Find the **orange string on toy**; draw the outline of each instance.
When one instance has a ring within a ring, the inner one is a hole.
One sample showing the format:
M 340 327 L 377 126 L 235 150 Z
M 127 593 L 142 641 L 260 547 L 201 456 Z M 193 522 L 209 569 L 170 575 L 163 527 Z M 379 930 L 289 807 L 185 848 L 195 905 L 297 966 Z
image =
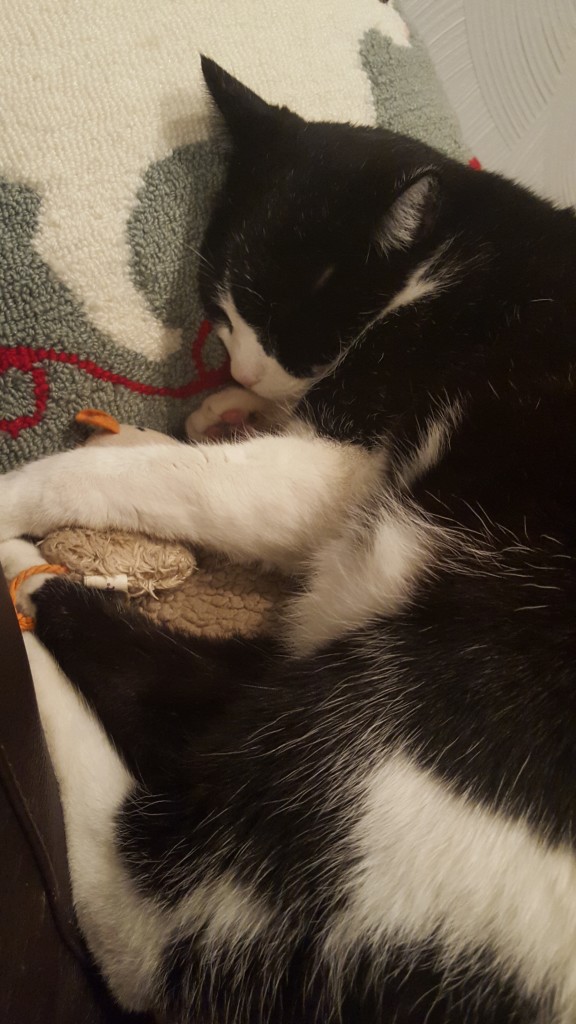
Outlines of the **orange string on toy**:
M 66 575 L 69 571 L 65 566 L 50 564 L 40 564 L 28 568 L 20 572 L 9 584 L 9 591 L 15 610 L 18 621 L 21 631 L 29 631 L 34 629 L 35 620 L 31 617 L 19 612 L 16 606 L 17 593 L 20 586 L 25 580 L 36 575 L 44 573 L 50 573 L 56 575 Z

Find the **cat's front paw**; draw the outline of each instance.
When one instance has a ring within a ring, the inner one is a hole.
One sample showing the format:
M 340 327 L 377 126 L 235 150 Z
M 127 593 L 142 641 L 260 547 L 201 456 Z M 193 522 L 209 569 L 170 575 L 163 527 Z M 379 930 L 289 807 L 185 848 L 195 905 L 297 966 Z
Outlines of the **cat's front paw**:
M 187 419 L 185 425 L 186 434 L 189 439 L 199 441 L 228 439 L 253 433 L 269 428 L 274 419 L 274 403 L 240 387 L 229 387 L 208 397 Z

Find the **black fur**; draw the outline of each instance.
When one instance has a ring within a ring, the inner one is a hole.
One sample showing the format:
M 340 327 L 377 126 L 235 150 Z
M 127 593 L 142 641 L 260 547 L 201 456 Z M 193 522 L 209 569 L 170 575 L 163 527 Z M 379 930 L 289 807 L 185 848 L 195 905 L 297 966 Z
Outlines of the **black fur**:
M 446 562 L 421 586 L 409 610 L 341 637 L 311 658 L 290 658 L 269 642 L 203 642 L 159 631 L 62 581 L 47 584 L 38 596 L 38 633 L 94 708 L 140 784 L 121 816 L 120 843 L 142 890 L 175 902 L 200 878 L 209 863 L 257 884 L 277 917 L 282 943 L 275 953 L 276 989 L 267 974 L 266 950 L 255 948 L 244 966 L 241 986 L 225 953 L 208 966 L 201 960 L 198 934 L 166 951 L 164 988 L 157 1002 L 170 1021 L 253 1022 L 331 1021 L 402 1024 L 533 1021 L 536 1015 L 489 959 L 445 976 L 435 946 L 394 950 L 380 975 L 361 955 L 345 984 L 341 1007 L 328 1000 L 329 979 L 313 970 L 322 927 L 334 911 L 346 869 L 346 838 L 355 780 L 367 743 L 372 753 L 399 746 L 458 790 L 514 819 L 525 818 L 552 843 L 574 844 L 576 832 L 576 393 L 573 377 L 576 360 L 576 219 L 496 176 L 470 171 L 422 145 L 381 130 L 307 122 L 263 103 L 207 60 L 203 72 L 234 137 L 229 176 L 206 237 L 201 281 L 207 306 L 218 317 L 219 290 L 227 274 L 238 311 L 259 332 L 266 350 L 299 377 L 335 360 L 403 286 L 416 267 L 446 245 L 430 275 L 444 278 L 443 290 L 374 324 L 334 370 L 309 391 L 296 411 L 321 433 L 369 447 L 386 444 L 392 452 L 391 488 L 456 537 L 472 539 L 486 554 L 455 567 Z M 448 452 L 407 490 L 402 470 L 439 408 L 457 400 L 464 411 Z M 382 247 L 396 205 L 424 173 L 431 180 L 427 204 L 406 249 Z M 335 271 L 320 290 L 314 285 L 330 265 Z
M 170 1021 L 201 1020 L 293 1024 L 299 1021 L 396 1024 L 461 1024 L 507 1024 L 532 1021 L 535 1009 L 498 976 L 490 960 L 447 977 L 438 966 L 442 955 L 430 944 L 389 952 L 386 974 L 378 978 L 363 957 L 351 967 L 339 1008 L 328 998 L 334 981 L 318 968 L 314 939 L 335 909 L 335 898 L 347 871 L 338 844 L 347 840 L 348 801 L 327 802 L 338 757 L 342 795 L 357 770 L 359 741 L 366 726 L 366 709 L 383 730 L 371 743 L 385 751 L 391 742 L 408 744 L 423 766 L 430 764 L 467 786 L 466 769 L 455 775 L 454 762 L 458 754 L 470 768 L 470 750 L 477 741 L 473 769 L 478 798 L 493 801 L 500 784 L 502 806 L 512 793 L 501 779 L 518 773 L 499 737 L 516 727 L 525 700 L 522 692 L 514 705 L 509 691 L 499 692 L 464 655 L 448 678 L 429 671 L 445 638 L 427 634 L 425 613 L 414 611 L 410 616 L 415 638 L 409 676 L 392 662 L 389 671 L 374 674 L 370 649 L 383 642 L 379 626 L 331 644 L 320 658 L 291 661 L 277 654 L 272 645 L 234 640 L 216 643 L 158 631 L 143 618 L 124 612 L 107 598 L 57 579 L 37 593 L 37 634 L 95 709 L 140 784 L 124 807 L 118 840 L 142 891 L 174 904 L 210 869 L 233 869 L 239 880 L 261 879 L 261 890 L 276 908 L 279 929 L 291 938 L 276 959 L 273 986 L 267 974 L 267 949 L 255 947 L 239 984 L 235 963 L 215 955 L 207 969 L 195 934 L 166 953 L 165 984 L 158 1001 Z M 386 655 L 402 640 L 408 623 L 392 623 Z M 407 692 L 409 713 L 398 717 L 390 736 L 390 708 L 404 705 Z M 523 800 L 524 784 L 516 796 L 519 814 L 546 786 Z M 460 744 L 446 766 L 439 754 L 450 743 Z M 448 630 L 459 645 L 464 624 L 454 621 Z M 312 725 L 315 731 L 311 757 L 309 734 Z

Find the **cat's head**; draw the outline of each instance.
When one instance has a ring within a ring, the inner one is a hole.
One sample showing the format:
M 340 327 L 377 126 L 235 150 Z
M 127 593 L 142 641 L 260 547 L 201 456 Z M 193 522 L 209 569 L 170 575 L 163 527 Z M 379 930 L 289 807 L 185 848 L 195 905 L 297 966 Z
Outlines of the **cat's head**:
M 287 109 L 271 106 L 207 58 L 201 61 L 208 88 L 225 121 L 232 144 L 228 175 L 205 236 L 199 280 L 204 303 L 229 353 L 233 377 L 266 398 L 277 399 L 298 397 L 317 373 L 331 364 L 406 285 L 412 271 L 437 244 L 436 231 L 444 158 L 426 146 L 384 130 L 329 123 L 308 123 Z

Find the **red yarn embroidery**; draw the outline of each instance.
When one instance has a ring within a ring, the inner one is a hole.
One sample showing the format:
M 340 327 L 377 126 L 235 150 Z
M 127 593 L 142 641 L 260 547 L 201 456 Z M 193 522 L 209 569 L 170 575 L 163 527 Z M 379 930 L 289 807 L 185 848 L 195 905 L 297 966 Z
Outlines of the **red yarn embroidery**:
M 43 419 L 50 396 L 50 387 L 45 370 L 38 363 L 61 363 L 73 366 L 95 378 L 146 396 L 170 397 L 176 399 L 185 399 L 203 390 L 218 387 L 228 382 L 230 378 L 227 364 L 217 369 L 205 368 L 202 356 L 202 349 L 211 329 L 211 324 L 206 320 L 201 323 L 192 347 L 192 356 L 199 376 L 180 387 L 156 386 L 133 380 L 99 366 L 91 360 L 84 359 L 75 353 L 62 352 L 51 349 L 22 346 L 0 349 L 0 376 L 10 368 L 31 374 L 35 406 L 32 415 L 23 415 L 13 419 L 0 419 L 0 430 L 16 439 L 22 431 L 38 425 Z

